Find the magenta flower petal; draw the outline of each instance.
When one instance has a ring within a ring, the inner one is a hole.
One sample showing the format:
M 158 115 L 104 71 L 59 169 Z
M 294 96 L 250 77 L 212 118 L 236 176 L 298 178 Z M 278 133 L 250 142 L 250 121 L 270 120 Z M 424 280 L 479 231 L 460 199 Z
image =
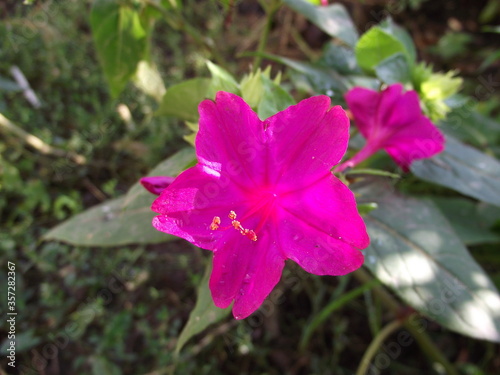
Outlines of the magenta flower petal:
M 238 192 L 234 188 L 229 182 L 224 183 L 222 178 L 207 168 L 199 164 L 180 174 L 175 180 L 152 204 L 152 210 L 159 213 L 166 213 L 153 219 L 153 226 L 159 230 L 182 238 L 204 249 L 213 250 L 215 242 L 223 236 L 224 231 L 212 231 L 208 229 L 214 217 L 226 213 L 232 210 L 242 210 Z
M 352 114 L 355 116 L 356 122 L 356 126 L 365 138 L 369 138 L 376 125 L 378 105 L 379 105 L 380 95 L 378 92 L 364 88 L 356 87 L 348 91 L 348 92 L 345 96 L 346 101 Z M 360 110 L 356 109 L 360 108 Z
M 339 105 L 330 109 L 330 99 L 325 96 L 316 96 L 302 101 L 298 104 L 290 107 L 266 120 L 264 124 L 269 140 L 269 156 L 276 161 L 277 170 L 271 171 L 269 180 L 275 182 L 279 180 L 295 185 L 300 181 L 296 175 L 299 170 L 303 181 L 309 181 L 321 178 L 328 171 L 341 160 L 346 150 L 349 137 L 349 121 L 343 109 Z
M 280 219 L 285 220 L 293 220 L 296 226 L 300 225 L 301 229 L 297 232 L 309 232 L 313 229 L 321 233 L 323 237 L 336 239 L 358 248 L 366 248 L 369 244 L 369 238 L 366 232 L 358 230 L 364 226 L 362 218 L 358 215 L 354 195 L 339 179 L 328 173 L 305 189 L 294 190 L 283 195 L 280 205 L 286 214 Z M 313 241 L 318 236 L 314 235 Z
M 198 164 L 179 175 L 153 203 L 152 209 L 159 214 L 152 223 L 159 230 L 182 237 L 196 245 L 214 252 L 210 289 L 215 303 L 218 307 L 228 307 L 234 300 L 233 315 L 239 319 L 246 317 L 257 309 L 279 281 L 286 259 L 292 259 L 309 272 L 324 275 L 342 275 L 357 268 L 363 263 L 363 255 L 359 250 L 368 246 L 368 237 L 364 223 L 358 213 L 352 192 L 331 174 L 331 169 L 341 158 L 347 147 L 349 122 L 341 107 L 330 108 L 330 100 L 324 96 L 309 98 L 261 122 L 257 116 L 241 98 L 230 93 L 218 92 L 215 101 L 206 100 L 200 104 L 200 129 L 196 139 Z
M 403 170 L 408 171 L 411 163 L 415 160 L 431 157 L 443 150 L 445 140 L 443 135 L 431 121 L 422 114 L 417 93 L 411 90 L 403 93 L 403 86 L 399 84 L 393 84 L 381 92 L 378 92 L 363 88 L 355 88 L 346 93 L 346 100 L 353 115 L 357 126 L 361 133 L 366 139 L 366 144 L 364 149 L 360 151 L 360 155 L 352 161 L 344 164 L 351 167 L 381 149 L 385 149 L 394 160 Z
M 423 116 L 419 119 L 418 126 L 409 127 L 399 130 L 386 144 L 385 149 L 390 156 L 406 171 L 408 171 L 413 160 L 423 159 L 434 155 L 444 150 L 444 146 L 445 140 L 443 135 L 435 125 L 427 118 Z
M 232 232 L 230 237 L 226 238 L 228 246 L 222 247 L 214 252 L 213 269 L 210 281 L 210 287 L 215 305 L 222 308 L 228 307 L 234 299 L 233 314 L 237 319 L 246 318 L 258 308 L 280 280 L 285 261 L 283 256 L 276 248 L 275 242 L 271 236 L 263 236 L 256 241 L 240 241 L 240 234 Z M 235 251 L 234 246 L 244 246 L 240 251 Z M 231 268 L 227 265 L 241 265 Z
M 175 177 L 165 176 L 151 176 L 149 177 L 144 177 L 140 179 L 140 182 L 144 188 L 153 194 L 158 195 L 167 187 L 174 181 Z
M 256 185 L 259 177 L 264 173 L 265 169 L 264 159 L 256 156 L 264 149 L 264 136 L 260 119 L 240 97 L 226 92 L 217 92 L 215 101 L 205 100 L 199 106 L 200 119 L 199 124 L 199 131 L 195 141 L 198 160 L 212 169 L 218 171 L 242 186 L 252 187 Z

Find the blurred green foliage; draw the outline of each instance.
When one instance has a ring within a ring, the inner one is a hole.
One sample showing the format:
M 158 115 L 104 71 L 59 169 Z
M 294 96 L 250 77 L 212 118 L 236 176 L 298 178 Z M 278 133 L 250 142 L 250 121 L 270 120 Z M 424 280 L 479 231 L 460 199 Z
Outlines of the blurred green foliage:
M 180 374 L 285 373 L 349 374 L 366 347 L 368 337 L 380 331 L 384 312 L 380 302 L 369 292 L 333 313 L 301 352 L 296 347 L 313 317 L 348 289 L 360 286 L 348 276 L 326 279 L 306 274 L 291 263 L 285 272 L 281 286 L 288 294 L 274 310 L 240 322 L 228 321 L 187 343 L 186 349 L 176 358 L 174 350 L 180 333 L 195 303 L 196 291 L 208 256 L 179 241 L 158 245 L 109 248 L 79 248 L 57 243 L 41 243 L 39 239 L 50 227 L 105 199 L 119 196 L 160 161 L 186 145 L 182 138 L 190 132 L 180 121 L 164 116 L 154 116 L 160 103 L 130 82 L 116 99 L 111 97 L 98 61 L 90 32 L 91 0 L 41 1 L 6 1 L 0 25 L 0 112 L 31 134 L 56 147 L 84 155 L 89 162 L 80 166 L 69 160 L 40 154 L 22 144 L 15 136 L 5 133 L 0 140 L 0 264 L 16 263 L 16 308 L 20 315 L 17 325 L 17 360 L 20 374 L 163 374 L 176 372 Z M 208 76 L 204 60 L 211 52 L 195 45 L 171 24 L 159 22 L 152 36 L 152 61 L 168 87 L 195 76 Z M 184 17 L 221 45 L 227 63 L 237 71 L 234 59 L 237 47 L 223 44 L 228 33 L 222 32 L 226 18 L 236 6 L 249 6 L 247 2 L 188 0 L 182 3 Z M 493 368 L 498 346 L 464 338 L 430 324 L 429 333 L 450 353 L 457 355 L 466 349 L 468 357 L 463 362 L 463 374 L 482 374 Z M 461 131 L 476 135 L 472 143 L 497 156 L 500 152 L 499 130 L 482 122 L 479 127 Z M 435 53 L 448 63 L 456 56 L 462 56 L 471 35 L 466 32 L 444 37 Z M 409 349 L 391 363 L 391 373 L 422 374 L 423 354 Z M 500 279 L 496 244 L 472 246 L 472 251 L 498 285 Z M 449 189 L 430 185 L 409 176 L 397 182 L 402 191 L 415 194 L 449 195 Z M 10 70 L 13 65 L 19 67 L 42 103 L 41 109 L 32 107 L 12 81 Z M 485 114 L 499 118 L 500 108 L 496 93 L 477 106 Z M 497 9 L 493 0 L 482 14 L 483 22 L 491 22 Z M 132 121 L 128 121 L 116 111 L 120 104 L 129 109 Z M 238 40 L 252 37 L 250 30 L 234 29 Z M 419 8 L 425 0 L 403 1 L 404 7 Z M 315 82 L 324 84 L 325 71 L 315 68 Z M 465 87 L 472 95 L 478 83 L 472 79 Z M 0 343 L 2 356 L 0 363 L 4 368 L 6 341 Z M 181 2 L 161 1 L 164 6 L 179 7 Z M 6 275 L 4 267 L 0 272 L 0 283 L 6 286 Z M 6 290 L 1 288 L 0 299 L 6 301 Z M 342 47 L 333 45 L 329 47 L 337 54 Z M 349 68 L 349 55 L 344 69 L 356 76 Z M 485 69 L 496 65 L 493 59 Z M 498 235 L 500 223 L 493 228 Z

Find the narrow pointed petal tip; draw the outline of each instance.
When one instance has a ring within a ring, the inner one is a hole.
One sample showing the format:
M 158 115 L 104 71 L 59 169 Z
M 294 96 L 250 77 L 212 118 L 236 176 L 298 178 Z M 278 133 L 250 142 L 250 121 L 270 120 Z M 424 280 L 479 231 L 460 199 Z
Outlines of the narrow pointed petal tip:
M 185 239 L 199 247 L 213 251 L 213 268 L 209 284 L 215 305 L 224 309 L 233 303 L 233 314 L 236 319 L 246 318 L 263 305 L 268 308 L 266 299 L 280 280 L 286 259 L 292 259 L 307 271 L 319 275 L 343 275 L 356 269 L 363 263 L 363 256 L 359 249 L 366 247 L 369 241 L 365 225 L 357 210 L 353 193 L 331 173 L 331 169 L 345 154 L 349 137 L 349 121 L 344 110 L 339 106 L 331 107 L 330 99 L 325 96 L 313 97 L 300 102 L 262 121 L 240 97 L 230 93 L 218 92 L 215 101 L 205 100 L 199 105 L 200 127 L 196 142 L 198 164 L 182 173 L 163 190 L 152 206 L 152 210 L 160 214 L 152 221 L 156 229 Z
M 438 128 L 423 114 L 420 106 L 418 94 L 413 90 L 403 92 L 402 84 L 394 84 L 379 92 L 364 88 L 353 88 L 346 94 L 345 98 L 354 118 L 356 125 L 367 141 L 365 147 L 370 149 L 372 153 L 383 148 L 404 171 L 408 171 L 411 164 L 414 160 L 429 158 L 444 150 L 445 138 Z

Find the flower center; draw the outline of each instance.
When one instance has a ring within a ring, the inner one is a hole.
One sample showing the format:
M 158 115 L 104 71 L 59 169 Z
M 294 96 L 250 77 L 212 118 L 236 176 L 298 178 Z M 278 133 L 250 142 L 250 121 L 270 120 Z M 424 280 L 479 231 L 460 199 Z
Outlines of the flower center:
M 229 219 L 232 219 L 231 224 L 233 228 L 240 232 L 240 233 L 253 241 L 257 241 L 257 235 L 253 230 L 247 229 L 242 226 L 240 221 L 236 220 L 237 215 L 234 211 L 230 211 L 228 215 Z M 230 227 L 220 227 L 221 221 L 220 217 L 215 216 L 212 221 L 210 225 L 210 229 L 213 230 L 223 229 L 224 230 Z

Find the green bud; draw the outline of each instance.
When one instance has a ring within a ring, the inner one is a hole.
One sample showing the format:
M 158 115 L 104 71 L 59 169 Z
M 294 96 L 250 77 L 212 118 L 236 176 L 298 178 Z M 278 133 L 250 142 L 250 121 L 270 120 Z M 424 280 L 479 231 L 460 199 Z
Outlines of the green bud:
M 264 86 L 262 81 L 261 74 L 263 74 L 259 68 L 256 72 L 245 75 L 240 83 L 240 88 L 243 98 L 251 107 L 255 109 L 258 105 L 264 94 Z

